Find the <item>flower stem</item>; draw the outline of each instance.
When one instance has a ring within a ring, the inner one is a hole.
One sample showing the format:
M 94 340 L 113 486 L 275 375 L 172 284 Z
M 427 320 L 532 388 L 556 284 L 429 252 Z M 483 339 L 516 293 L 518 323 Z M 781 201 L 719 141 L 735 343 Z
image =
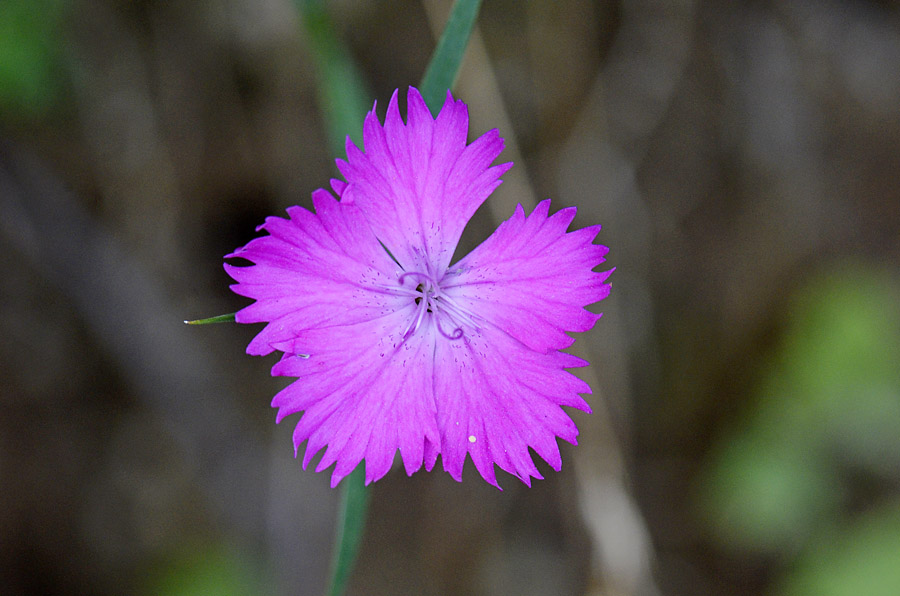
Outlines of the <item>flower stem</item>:
M 342 483 L 342 493 L 339 508 L 335 545 L 333 555 L 331 581 L 327 596 L 342 596 L 346 589 L 358 552 L 365 524 L 369 498 L 369 492 L 365 486 L 365 466 L 362 462 Z

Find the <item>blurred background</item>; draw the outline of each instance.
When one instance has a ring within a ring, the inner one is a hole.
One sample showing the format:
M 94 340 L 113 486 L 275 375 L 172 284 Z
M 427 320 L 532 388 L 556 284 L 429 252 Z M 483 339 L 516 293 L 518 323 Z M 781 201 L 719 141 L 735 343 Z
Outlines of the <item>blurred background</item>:
M 554 208 L 578 205 L 577 227 L 600 222 L 615 274 L 604 317 L 574 347 L 593 364 L 580 372 L 594 388 L 592 415 L 572 414 L 581 429 L 578 447 L 564 446 L 564 469 L 529 488 L 501 473 L 502 493 L 487 485 L 469 465 L 460 484 L 441 471 L 408 477 L 398 468 L 373 486 L 370 519 L 351 594 L 678 596 L 684 595 L 871 596 L 900 594 L 900 66 L 900 4 L 889 0 L 591 1 L 492 0 L 485 2 L 455 93 L 470 104 L 472 137 L 498 127 L 515 166 L 463 236 L 462 255 L 521 204 L 551 196 Z M 234 325 L 186 327 L 180 321 L 235 311 L 247 302 L 229 292 L 221 256 L 251 239 L 264 217 L 308 200 L 336 171 L 328 121 L 341 101 L 361 111 L 420 80 L 451 4 L 443 0 L 292 2 L 288 0 L 0 0 L 0 361 L 0 594 L 82 594 L 320 594 L 325 587 L 338 493 L 328 487 L 330 474 L 303 472 L 291 453 L 293 418 L 276 427 L 269 400 L 287 381 L 268 376 L 273 361 L 243 354 L 256 328 Z

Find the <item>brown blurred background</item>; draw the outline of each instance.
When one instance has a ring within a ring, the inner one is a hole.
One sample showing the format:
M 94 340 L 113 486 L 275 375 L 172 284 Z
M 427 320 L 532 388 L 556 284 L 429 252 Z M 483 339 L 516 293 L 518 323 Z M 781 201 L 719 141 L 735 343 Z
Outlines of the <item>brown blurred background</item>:
M 439 471 L 408 478 L 398 469 L 373 486 L 370 520 L 351 594 L 467 595 L 900 594 L 900 577 L 889 572 L 900 557 L 900 313 L 900 3 L 888 1 L 486 1 L 455 92 L 470 104 L 473 137 L 497 126 L 516 165 L 467 231 L 460 251 L 471 249 L 518 203 L 551 197 L 555 207 L 578 205 L 577 226 L 603 223 L 600 241 L 611 248 L 614 294 L 600 306 L 606 315 L 575 349 L 590 359 L 593 415 L 573 414 L 582 431 L 579 448 L 564 448 L 564 469 L 529 489 L 503 473 L 499 493 L 468 467 L 460 484 Z M 186 327 L 180 321 L 234 311 L 247 302 L 230 293 L 221 257 L 253 237 L 264 217 L 300 203 L 337 173 L 322 116 L 321 69 L 306 24 L 290 0 L 0 0 L 0 313 L 0 594 L 321 594 L 326 581 L 338 492 L 328 488 L 329 474 L 305 473 L 291 455 L 292 419 L 277 427 L 268 401 L 286 381 L 268 377 L 273 360 L 243 355 L 255 328 L 233 325 Z M 446 1 L 360 2 L 326 2 L 327 13 L 382 111 L 392 91 L 419 82 L 450 6 Z

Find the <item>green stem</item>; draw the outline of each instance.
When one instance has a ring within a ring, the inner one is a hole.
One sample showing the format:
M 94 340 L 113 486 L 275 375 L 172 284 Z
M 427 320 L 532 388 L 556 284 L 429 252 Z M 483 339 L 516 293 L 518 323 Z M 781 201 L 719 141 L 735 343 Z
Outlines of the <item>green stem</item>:
M 336 534 L 336 539 L 332 564 L 332 578 L 328 596 L 342 596 L 345 592 L 348 581 L 356 560 L 364 529 L 369 497 L 369 493 L 365 485 L 365 466 L 362 462 L 351 474 L 342 480 L 342 490 Z

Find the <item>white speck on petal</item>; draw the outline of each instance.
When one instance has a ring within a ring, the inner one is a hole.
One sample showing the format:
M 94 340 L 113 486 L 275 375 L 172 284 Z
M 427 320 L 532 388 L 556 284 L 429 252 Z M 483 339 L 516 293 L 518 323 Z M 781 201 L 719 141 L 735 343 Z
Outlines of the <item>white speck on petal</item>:
M 474 435 L 470 435 L 468 438 L 468 439 L 470 443 L 474 443 L 476 442 L 476 438 Z

